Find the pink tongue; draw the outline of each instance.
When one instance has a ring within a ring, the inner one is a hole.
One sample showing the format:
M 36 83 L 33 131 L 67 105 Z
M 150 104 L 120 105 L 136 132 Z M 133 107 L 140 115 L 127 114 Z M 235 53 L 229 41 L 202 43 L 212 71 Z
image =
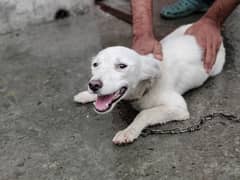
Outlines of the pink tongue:
M 112 95 L 98 96 L 96 101 L 95 104 L 96 109 L 102 111 L 106 110 L 111 102 L 113 101 L 114 94 L 110 94 Z

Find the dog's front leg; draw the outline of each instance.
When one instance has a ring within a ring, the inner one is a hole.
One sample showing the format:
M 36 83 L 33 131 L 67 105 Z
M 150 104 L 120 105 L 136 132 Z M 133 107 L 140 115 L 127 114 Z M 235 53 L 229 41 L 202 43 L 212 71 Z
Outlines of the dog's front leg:
M 95 101 L 97 97 L 98 96 L 94 94 L 90 94 L 88 91 L 85 91 L 81 92 L 74 96 L 74 98 L 73 98 L 75 102 L 84 104 L 87 103 Z
M 188 108 L 175 107 L 171 107 L 164 105 L 156 107 L 150 109 L 144 110 L 138 114 L 134 120 L 127 128 L 123 130 L 118 132 L 113 139 L 113 143 L 116 144 L 124 144 L 133 142 L 140 134 L 142 130 L 148 126 L 158 124 L 163 124 L 170 121 L 175 120 L 185 120 L 189 118 L 189 113 L 187 109 Z

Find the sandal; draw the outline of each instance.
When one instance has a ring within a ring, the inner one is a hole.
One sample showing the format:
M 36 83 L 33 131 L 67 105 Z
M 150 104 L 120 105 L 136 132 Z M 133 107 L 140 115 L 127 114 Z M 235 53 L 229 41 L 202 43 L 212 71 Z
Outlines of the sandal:
M 206 12 L 209 7 L 209 5 L 201 0 L 179 0 L 173 4 L 163 7 L 161 11 L 160 15 L 165 18 L 177 18 L 186 16 L 191 14 L 195 12 Z

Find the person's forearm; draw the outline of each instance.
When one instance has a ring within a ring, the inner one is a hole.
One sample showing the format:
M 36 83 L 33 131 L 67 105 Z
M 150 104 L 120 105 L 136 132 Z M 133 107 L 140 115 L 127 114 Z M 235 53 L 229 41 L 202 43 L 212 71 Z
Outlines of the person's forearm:
M 224 22 L 226 18 L 227 18 L 240 2 L 240 0 L 215 0 L 213 4 L 209 9 L 207 13 L 202 17 L 204 18 L 208 18 L 212 20 L 217 23 L 217 25 L 221 26 Z
M 131 0 L 132 5 L 133 23 L 133 35 L 136 36 L 149 35 L 153 35 L 153 30 L 152 11 L 152 0 Z

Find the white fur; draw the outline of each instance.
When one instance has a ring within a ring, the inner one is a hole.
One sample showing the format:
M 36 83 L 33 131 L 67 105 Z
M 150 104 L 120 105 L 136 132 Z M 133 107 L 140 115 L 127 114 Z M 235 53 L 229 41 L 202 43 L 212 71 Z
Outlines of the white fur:
M 183 34 L 190 25 L 186 25 L 179 28 L 165 38 L 161 42 L 163 55 L 163 61 L 155 60 L 152 55 L 142 56 L 130 49 L 123 47 L 111 47 L 103 50 L 92 60 L 100 65 L 96 68 L 92 68 L 93 79 L 101 79 L 103 83 L 103 87 L 99 93 L 102 94 L 109 94 L 115 92 L 123 86 L 128 86 L 127 94 L 122 99 L 131 100 L 134 107 L 140 112 L 129 126 L 125 129 L 117 133 L 113 139 L 113 143 L 118 144 L 131 143 L 138 137 L 143 129 L 150 125 L 161 124 L 174 120 L 185 120 L 189 118 L 189 114 L 187 105 L 182 95 L 189 90 L 200 86 L 210 77 L 216 75 L 221 72 L 225 61 L 225 50 L 222 44 L 217 55 L 216 63 L 209 74 L 207 74 L 203 66 L 202 58 L 203 58 L 202 51 L 200 47 L 193 36 L 185 35 Z M 75 96 L 74 100 L 77 102 L 84 103 L 96 100 L 96 95 L 86 91 Z M 115 68 L 118 63 L 123 63 L 129 66 L 125 69 L 122 70 Z

